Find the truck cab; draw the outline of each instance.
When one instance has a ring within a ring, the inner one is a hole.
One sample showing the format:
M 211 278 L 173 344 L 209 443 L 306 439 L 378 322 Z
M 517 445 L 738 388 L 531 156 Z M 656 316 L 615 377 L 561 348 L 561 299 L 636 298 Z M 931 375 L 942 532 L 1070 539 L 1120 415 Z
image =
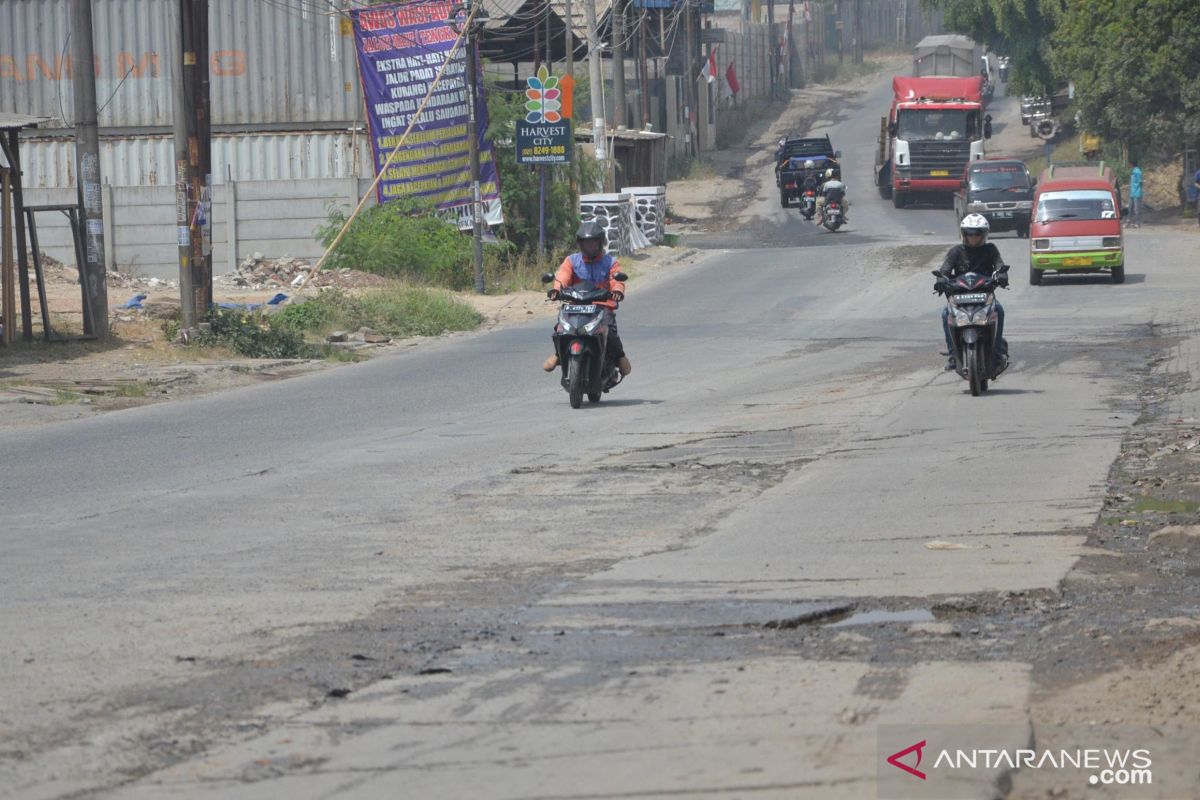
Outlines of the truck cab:
M 1059 274 L 1109 272 L 1113 283 L 1122 283 L 1125 277 L 1120 195 L 1112 170 L 1101 165 L 1093 167 L 1090 175 L 1056 174 L 1054 166 L 1044 172 L 1036 188 L 1030 232 L 1030 284 L 1039 286 L 1045 273 L 1054 272 Z M 1066 172 L 1088 171 L 1084 169 L 1073 169 Z
M 959 189 L 967 165 L 985 156 L 985 140 L 991 135 L 991 117 L 984 114 L 981 95 L 982 79 L 978 76 L 968 78 L 895 76 L 893 80 L 893 105 L 880 139 L 880 146 L 876 159 L 876 180 L 882 196 L 892 198 L 895 207 L 903 208 L 911 197 L 938 195 L 943 198 Z
M 954 208 L 957 221 L 972 213 L 984 215 L 993 232 L 1015 231 L 1020 238 L 1029 236 L 1035 182 L 1032 179 L 1024 163 L 1015 159 L 987 159 L 970 163 L 954 198 Z

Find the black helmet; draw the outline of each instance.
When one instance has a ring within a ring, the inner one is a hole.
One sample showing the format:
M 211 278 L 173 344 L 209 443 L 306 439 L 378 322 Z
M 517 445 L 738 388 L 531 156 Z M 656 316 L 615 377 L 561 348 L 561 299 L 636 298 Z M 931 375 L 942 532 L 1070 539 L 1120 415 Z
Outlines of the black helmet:
M 599 223 L 594 220 L 582 222 L 576 233 L 576 238 L 578 242 L 590 239 L 598 240 L 603 245 L 607 238 L 605 229 Z

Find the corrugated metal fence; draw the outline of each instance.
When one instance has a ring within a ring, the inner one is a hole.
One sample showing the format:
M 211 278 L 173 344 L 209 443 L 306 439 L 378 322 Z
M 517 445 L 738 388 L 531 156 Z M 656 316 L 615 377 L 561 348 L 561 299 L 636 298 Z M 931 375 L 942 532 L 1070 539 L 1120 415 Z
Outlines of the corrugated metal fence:
M 302 123 L 349 123 L 361 116 L 353 35 L 338 12 L 343 0 L 312 0 L 300 3 L 212 0 L 210 10 L 210 55 L 213 125 L 253 126 L 295 126 Z M 97 67 L 97 97 L 102 106 L 98 118 L 102 129 L 169 128 L 172 120 L 171 67 L 178 37 L 177 3 L 172 0 L 93 0 Z M 0 0 L 0 109 L 52 118 L 49 127 L 68 127 L 73 113 L 70 46 L 71 0 Z

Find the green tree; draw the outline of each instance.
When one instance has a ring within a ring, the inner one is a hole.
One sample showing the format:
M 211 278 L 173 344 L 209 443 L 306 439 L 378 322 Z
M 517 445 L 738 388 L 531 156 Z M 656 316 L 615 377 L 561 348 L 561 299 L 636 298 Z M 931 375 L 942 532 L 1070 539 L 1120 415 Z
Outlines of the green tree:
M 1076 108 L 1085 126 L 1106 138 L 1131 145 L 1136 152 L 1177 151 L 1182 141 L 1200 142 L 1200 4 L 1194 0 L 1072 0 L 1053 36 L 1053 54 L 1055 67 L 1073 80 L 1076 91 Z
M 1009 86 L 1015 92 L 1026 94 L 1042 94 L 1056 84 L 1051 57 L 1051 37 L 1060 20 L 1067 3 L 1078 0 L 921 0 L 925 9 L 941 9 L 946 29 L 964 33 L 999 54 L 1009 56 L 1011 60 Z

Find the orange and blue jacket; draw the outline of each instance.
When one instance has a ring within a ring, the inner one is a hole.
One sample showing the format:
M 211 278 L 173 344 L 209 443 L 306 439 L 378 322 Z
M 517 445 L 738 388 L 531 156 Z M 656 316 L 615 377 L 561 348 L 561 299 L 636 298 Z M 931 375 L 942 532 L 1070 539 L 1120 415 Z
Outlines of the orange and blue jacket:
M 615 257 L 607 253 L 603 253 L 593 260 L 589 261 L 580 253 L 574 253 L 563 260 L 555 275 L 554 288 L 559 290 L 583 281 L 591 281 L 596 287 L 624 294 L 625 290 L 624 282 L 615 279 L 611 275 L 619 270 L 618 262 Z M 598 303 L 616 311 L 618 303 L 611 299 Z

